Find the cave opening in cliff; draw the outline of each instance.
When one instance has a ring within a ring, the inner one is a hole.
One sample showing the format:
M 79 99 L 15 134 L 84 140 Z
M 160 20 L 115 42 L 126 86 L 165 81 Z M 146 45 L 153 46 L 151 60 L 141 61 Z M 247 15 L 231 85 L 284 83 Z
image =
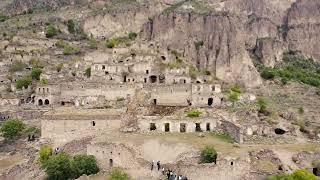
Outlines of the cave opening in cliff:
M 277 128 L 274 130 L 275 134 L 280 135 L 282 135 L 286 133 L 286 131 L 280 128 Z
M 314 169 L 313 167 L 313 174 L 316 176 L 320 176 L 320 169 L 319 169 L 315 167 Z

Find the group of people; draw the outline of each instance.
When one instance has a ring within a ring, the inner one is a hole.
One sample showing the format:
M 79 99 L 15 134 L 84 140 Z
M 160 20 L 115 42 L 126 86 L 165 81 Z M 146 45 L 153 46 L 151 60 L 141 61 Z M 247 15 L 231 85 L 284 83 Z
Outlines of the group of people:
M 162 175 L 166 176 L 167 178 L 167 180 L 188 180 L 188 178 L 184 176 L 180 175 L 176 175 L 178 174 L 174 171 L 169 169 L 165 169 L 164 167 L 161 168 L 161 166 L 160 161 L 157 161 L 156 166 L 157 164 L 157 170 L 160 171 L 160 169 L 161 169 Z M 155 166 L 155 161 L 153 160 L 151 164 L 151 170 L 152 172 Z

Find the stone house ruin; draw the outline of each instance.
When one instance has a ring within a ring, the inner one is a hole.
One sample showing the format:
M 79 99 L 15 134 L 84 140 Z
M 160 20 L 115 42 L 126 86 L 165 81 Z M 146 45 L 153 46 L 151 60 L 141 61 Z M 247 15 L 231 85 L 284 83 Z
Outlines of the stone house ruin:
M 190 118 L 186 117 L 182 118 L 176 118 L 172 116 L 166 116 L 161 118 L 157 116 L 145 116 L 139 117 L 139 121 L 138 124 L 140 131 L 145 133 L 148 132 L 169 132 L 180 133 L 203 132 L 209 132 L 226 133 L 230 135 L 236 142 L 241 143 L 243 142 L 243 133 L 241 127 L 227 120 L 223 116 L 215 115 L 211 117 L 201 118 Z

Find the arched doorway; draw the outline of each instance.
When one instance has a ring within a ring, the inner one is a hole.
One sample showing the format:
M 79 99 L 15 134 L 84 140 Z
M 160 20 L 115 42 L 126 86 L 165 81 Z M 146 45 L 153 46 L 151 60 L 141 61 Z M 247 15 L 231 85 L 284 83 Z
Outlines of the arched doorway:
M 49 100 L 47 98 L 45 101 L 45 105 L 49 105 Z
M 157 76 L 153 75 L 151 76 L 150 77 L 150 82 L 152 83 L 156 83 L 157 81 Z
M 38 101 L 38 105 L 41 106 L 43 105 L 43 103 L 42 99 L 39 99 Z

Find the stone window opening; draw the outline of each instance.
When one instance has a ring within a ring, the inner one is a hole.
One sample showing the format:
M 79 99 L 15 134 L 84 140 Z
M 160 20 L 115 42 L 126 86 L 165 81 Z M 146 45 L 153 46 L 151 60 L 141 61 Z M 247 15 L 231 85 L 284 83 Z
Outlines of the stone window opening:
M 43 103 L 42 99 L 39 99 L 38 101 L 38 105 L 41 106 L 43 105 Z
M 170 132 L 170 123 L 166 123 L 164 124 L 165 126 L 165 132 Z
M 153 99 L 153 104 L 156 105 L 157 105 L 157 99 Z
M 186 132 L 186 123 L 180 123 L 180 132 L 182 133 Z
M 65 106 L 65 102 L 63 100 L 61 103 L 62 106 Z
M 146 74 L 149 74 L 149 70 L 146 70 Z
M 208 106 L 212 106 L 213 104 L 213 98 L 208 98 Z
M 40 93 L 41 92 L 41 88 L 39 88 L 38 92 Z
M 50 100 L 46 99 L 44 104 L 47 105 L 49 105 L 49 101 Z
M 150 131 L 154 131 L 158 128 L 156 128 L 156 124 L 154 123 L 150 123 Z
M 151 84 L 152 83 L 156 83 L 157 81 L 157 76 L 153 75 L 149 77 L 150 79 Z
M 200 123 L 195 123 L 196 126 L 195 129 L 196 132 L 202 132 L 201 128 Z
M 95 126 L 96 125 L 95 121 L 92 121 L 92 126 Z
M 166 59 L 166 57 L 165 56 L 161 56 L 161 58 L 164 62 Z
M 275 128 L 277 129 L 274 129 L 275 134 L 280 135 L 282 135 L 286 133 L 286 131 L 280 128 Z
M 144 78 L 144 83 L 147 83 L 147 78 Z
M 107 71 L 105 71 L 105 75 L 108 75 L 110 73 Z
M 102 69 L 104 70 L 105 69 L 105 65 L 102 65 Z
M 230 164 L 231 164 L 231 165 L 232 167 L 234 163 L 233 162 L 232 160 Z
M 211 86 L 211 90 L 214 91 L 215 91 L 215 86 Z
M 210 124 L 211 123 L 206 123 L 206 131 L 209 132 L 211 131 Z
M 45 88 L 43 88 L 43 93 L 45 93 Z
M 112 167 L 113 167 L 113 159 L 109 159 L 109 166 Z
M 128 76 L 124 75 L 123 80 L 123 82 L 126 82 L 127 81 L 127 77 Z

